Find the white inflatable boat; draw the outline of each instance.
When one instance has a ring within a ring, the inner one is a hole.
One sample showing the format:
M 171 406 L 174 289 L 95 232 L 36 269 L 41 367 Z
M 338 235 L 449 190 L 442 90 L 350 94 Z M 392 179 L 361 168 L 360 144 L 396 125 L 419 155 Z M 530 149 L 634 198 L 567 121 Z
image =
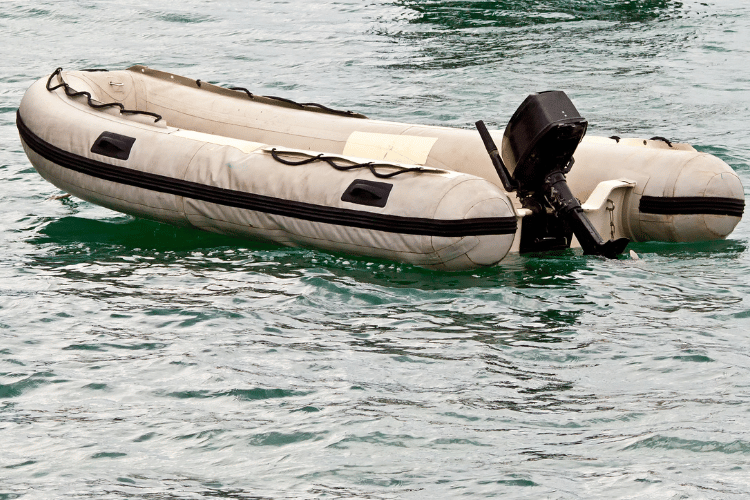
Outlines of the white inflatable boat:
M 738 223 L 744 210 L 744 194 L 738 176 L 720 159 L 659 138 L 653 140 L 585 137 L 586 123 L 561 91 L 530 95 L 504 130 L 488 132 L 479 121 L 478 131 L 374 121 L 356 113 L 336 111 L 314 103 L 300 104 L 282 98 L 257 96 L 242 88 L 225 88 L 139 66 L 120 71 L 57 71 L 29 87 L 18 110 L 17 125 L 26 153 L 38 172 L 57 187 L 85 200 L 135 216 L 242 237 L 268 239 L 285 245 L 312 247 L 407 262 L 431 268 L 457 270 L 497 264 L 510 252 L 528 252 L 582 246 L 585 252 L 615 258 L 629 241 L 693 241 L 726 238 Z

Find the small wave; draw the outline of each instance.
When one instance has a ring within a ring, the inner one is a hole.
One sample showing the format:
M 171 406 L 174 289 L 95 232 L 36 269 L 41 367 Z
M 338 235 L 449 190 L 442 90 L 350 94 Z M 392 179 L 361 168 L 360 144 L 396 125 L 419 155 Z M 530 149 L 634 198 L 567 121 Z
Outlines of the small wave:
M 629 451 L 643 448 L 654 449 L 681 450 L 699 453 L 750 454 L 750 442 L 739 440 L 735 440 L 730 442 L 691 440 L 668 436 L 656 435 L 639 441 L 624 448 Z
M 275 432 L 271 432 L 269 433 L 262 433 L 251 437 L 249 444 L 256 446 L 282 446 L 305 441 L 322 439 L 322 434 L 327 434 L 327 432 L 318 433 L 306 432 L 283 433 Z
M 126 453 L 118 452 L 100 452 L 91 456 L 92 459 L 111 458 L 120 458 L 128 455 Z
M 229 396 L 237 399 L 241 401 L 249 401 L 291 397 L 302 396 L 310 394 L 310 392 L 297 391 L 278 389 L 252 388 L 254 389 L 234 389 L 227 391 L 217 391 L 199 390 L 177 391 L 168 393 L 166 396 L 181 399 L 194 399 L 217 398 Z
M 42 385 L 53 382 L 49 379 L 55 375 L 50 372 L 43 372 L 34 374 L 26 378 L 7 384 L 0 384 L 0 399 L 17 397 Z

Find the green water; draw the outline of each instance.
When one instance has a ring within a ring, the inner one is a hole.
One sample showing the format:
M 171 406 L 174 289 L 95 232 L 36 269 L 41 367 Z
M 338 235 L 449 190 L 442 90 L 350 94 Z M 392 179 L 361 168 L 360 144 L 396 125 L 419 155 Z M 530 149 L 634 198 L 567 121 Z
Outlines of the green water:
M 57 68 L 123 68 L 137 63 L 211 82 L 359 111 L 374 118 L 470 128 L 478 118 L 501 128 L 528 92 L 565 89 L 597 135 L 667 136 L 721 157 L 750 185 L 750 34 L 750 6 L 739 0 L 715 2 L 633 1 L 491 1 L 165 2 L 86 2 L 0 2 L 0 246 L 0 499 L 93 498 L 575 498 L 745 498 L 750 466 L 749 231 L 744 220 L 727 241 L 686 245 L 634 244 L 640 260 L 609 261 L 575 252 L 513 257 L 496 268 L 464 273 L 438 273 L 400 264 L 236 240 L 127 217 L 75 199 L 50 199 L 61 193 L 35 172 L 23 153 L 15 127 L 15 111 L 27 86 Z

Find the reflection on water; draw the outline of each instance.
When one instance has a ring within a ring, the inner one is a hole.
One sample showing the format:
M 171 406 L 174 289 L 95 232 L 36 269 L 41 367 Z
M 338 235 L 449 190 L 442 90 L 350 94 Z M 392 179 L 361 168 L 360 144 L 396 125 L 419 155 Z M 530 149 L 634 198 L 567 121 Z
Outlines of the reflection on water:
M 309 276 L 333 282 L 381 285 L 387 283 L 388 288 L 413 288 L 417 294 L 421 290 L 465 290 L 480 287 L 563 288 L 575 286 L 573 271 L 587 269 L 588 257 L 581 256 L 579 251 L 572 250 L 527 256 L 510 255 L 499 266 L 468 271 L 447 273 L 389 261 L 306 249 L 286 248 L 267 241 L 239 239 L 151 221 L 120 216 L 106 221 L 72 216 L 65 216 L 47 222 L 26 241 L 44 251 L 35 253 L 34 261 L 54 269 L 57 261 L 62 265 L 69 265 L 73 261 L 91 261 L 100 256 L 118 257 L 124 260 L 146 258 L 152 266 L 179 263 L 186 266 L 200 268 L 203 262 L 216 256 L 215 264 L 227 268 L 278 273 L 280 277 L 298 276 L 300 269 L 316 270 Z
M 397 0 L 394 4 L 411 10 L 416 14 L 410 17 L 410 22 L 435 24 L 445 29 L 452 30 L 471 28 L 485 28 L 516 27 L 564 22 L 587 21 L 611 21 L 620 23 L 643 22 L 668 19 L 679 15 L 683 2 L 668 0 L 644 0 L 569 1 L 565 0 L 541 1 L 501 1 L 431 0 L 424 1 L 406 0 Z
M 651 253 L 670 258 L 702 259 L 720 256 L 724 259 L 736 259 L 744 256 L 748 248 L 748 242 L 744 239 L 731 239 L 684 243 L 676 243 L 652 242 L 633 244 L 628 247 L 639 253 L 646 255 Z
M 101 247 L 107 251 L 114 247 L 124 247 L 128 249 L 147 249 L 157 251 L 168 250 L 182 252 L 203 248 L 210 248 L 227 246 L 238 247 L 247 241 L 191 229 L 185 229 L 143 219 L 135 219 L 123 216 L 116 220 L 105 221 L 71 216 L 67 216 L 49 222 L 40 230 L 39 234 L 29 240 L 32 244 L 41 245 L 53 243 L 63 246 L 76 243 L 87 244 L 92 252 Z M 275 245 L 258 243 L 261 248 L 269 248 Z
M 48 223 L 27 241 L 39 249 L 28 254 L 28 268 L 55 279 L 54 297 L 68 296 L 100 304 L 113 317 L 124 318 L 123 328 L 129 329 L 127 318 L 143 313 L 159 328 L 228 321 L 235 322 L 253 315 L 262 320 L 264 336 L 295 336 L 301 327 L 313 335 L 304 344 L 308 349 L 311 342 L 323 350 L 339 349 L 331 340 L 331 334 L 344 335 L 348 348 L 404 356 L 445 359 L 445 354 L 424 348 L 420 341 L 426 337 L 442 344 L 466 340 L 496 347 L 562 343 L 574 331 L 583 307 L 592 304 L 578 287 L 577 275 L 605 261 L 573 251 L 526 256 L 515 255 L 497 267 L 457 273 L 436 272 L 404 264 L 253 243 L 147 221 L 124 218 L 102 221 L 69 216 Z M 178 284 L 187 278 L 194 284 L 189 290 Z M 285 311 L 283 320 L 275 315 L 281 307 Z
M 392 25 L 384 25 L 378 33 L 412 47 L 417 53 L 407 61 L 396 61 L 386 66 L 391 69 L 415 70 L 454 69 L 488 65 L 499 65 L 503 72 L 512 72 L 515 68 L 504 66 L 504 62 L 523 60 L 525 65 L 536 64 L 534 71 L 545 72 L 545 66 L 551 66 L 556 72 L 597 71 L 635 72 L 650 73 L 652 68 L 631 64 L 636 58 L 646 62 L 657 58 L 670 50 L 677 50 L 687 41 L 685 31 L 678 33 L 659 21 L 675 21 L 681 12 L 682 3 L 669 1 L 551 2 L 536 2 L 530 6 L 528 2 L 445 1 L 422 2 L 402 0 L 395 4 L 405 9 L 404 23 L 399 30 Z M 570 56 L 582 42 L 587 44 L 586 54 L 577 53 L 575 59 Z M 624 52 L 628 55 L 629 64 L 618 63 Z M 507 78 L 503 73 L 494 77 Z

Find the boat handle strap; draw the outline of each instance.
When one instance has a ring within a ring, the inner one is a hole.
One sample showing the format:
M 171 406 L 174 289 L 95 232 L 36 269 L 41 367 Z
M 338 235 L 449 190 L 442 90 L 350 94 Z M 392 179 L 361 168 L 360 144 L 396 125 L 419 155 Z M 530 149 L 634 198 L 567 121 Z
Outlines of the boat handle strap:
M 59 88 L 63 88 L 67 96 L 74 97 L 85 96 L 89 106 L 95 109 L 99 109 L 111 107 L 118 107 L 121 114 L 140 114 L 150 116 L 155 118 L 154 123 L 158 122 L 162 120 L 162 116 L 156 113 L 146 111 L 132 110 L 126 109 L 122 103 L 117 102 L 103 103 L 93 100 L 91 94 L 85 91 L 77 91 L 71 88 L 68 83 L 63 80 L 62 73 L 63 69 L 59 66 L 50 76 L 46 85 L 47 90 L 51 92 Z M 52 87 L 52 80 L 57 75 L 60 83 Z
M 442 171 L 434 169 L 419 167 L 403 167 L 396 164 L 372 162 L 358 163 L 338 157 L 321 154 L 313 155 L 309 153 L 308 157 L 298 161 L 288 160 L 280 157 L 280 153 L 284 153 L 272 147 L 269 151 L 273 158 L 278 162 L 286 165 L 297 166 L 308 164 L 319 161 L 325 162 L 337 170 L 341 171 L 345 171 L 363 168 L 367 168 L 376 177 L 385 179 L 394 177 L 408 172 L 425 173 L 442 173 Z M 376 170 L 379 166 L 398 170 L 388 173 L 383 173 Z M 339 160 L 350 161 L 352 165 L 344 165 L 336 163 L 335 160 Z M 307 153 L 294 151 L 286 154 L 305 155 Z

